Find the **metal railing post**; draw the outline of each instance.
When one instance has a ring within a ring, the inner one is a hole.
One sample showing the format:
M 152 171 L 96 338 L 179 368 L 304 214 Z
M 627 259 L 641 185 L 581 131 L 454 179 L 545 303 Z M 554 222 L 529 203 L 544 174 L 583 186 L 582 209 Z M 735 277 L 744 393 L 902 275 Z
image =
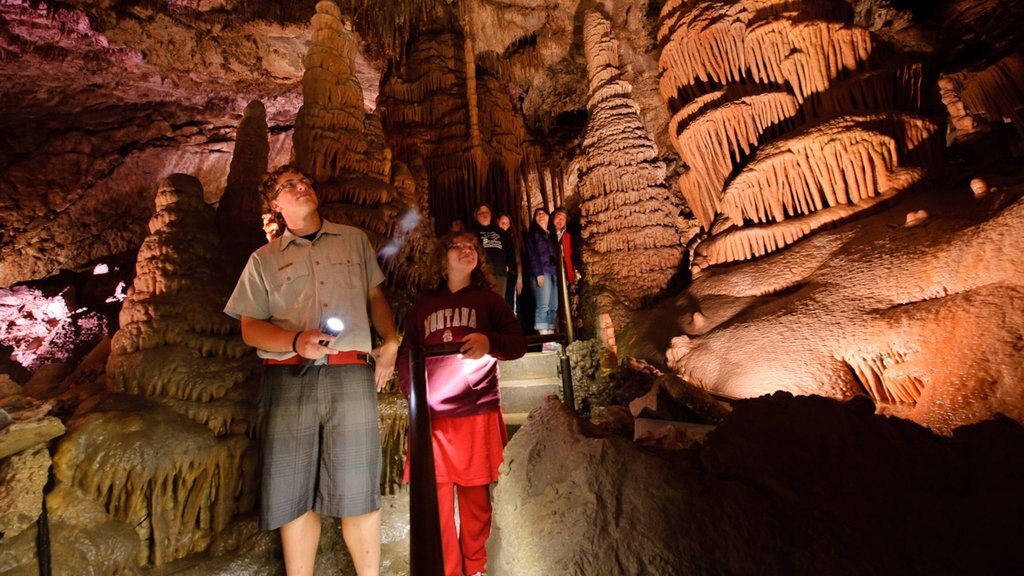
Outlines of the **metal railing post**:
M 444 576 L 443 552 L 440 535 L 435 469 L 432 446 L 432 435 L 426 391 L 425 352 L 421 346 L 413 346 L 410 351 L 410 428 L 409 432 L 410 454 L 409 460 L 410 474 L 410 570 L 411 576 Z
M 571 372 L 571 366 L 570 359 L 567 353 L 567 345 L 561 347 L 559 357 L 563 396 L 563 403 L 575 413 L 576 407 Z
M 562 296 L 561 303 L 564 313 L 566 324 L 567 344 L 571 344 L 574 340 L 574 333 L 573 320 L 570 307 L 570 300 L 567 277 L 567 269 L 565 263 L 564 250 L 562 241 L 559 237 L 557 240 L 559 257 L 558 257 L 560 273 L 560 284 Z M 568 235 L 568 229 L 563 233 Z

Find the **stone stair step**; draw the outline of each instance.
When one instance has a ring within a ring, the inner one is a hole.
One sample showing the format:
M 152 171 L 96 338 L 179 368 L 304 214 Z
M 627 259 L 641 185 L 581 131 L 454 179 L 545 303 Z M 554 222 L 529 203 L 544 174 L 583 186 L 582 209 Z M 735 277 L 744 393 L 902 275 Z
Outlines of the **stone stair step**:
M 500 386 L 503 410 L 505 413 L 528 412 L 537 406 L 547 397 L 551 395 L 557 395 L 560 389 L 560 381 L 556 382 L 540 379 L 536 379 L 536 383 L 525 385 L 505 385 L 504 383 Z
M 515 380 L 548 377 L 559 378 L 559 359 L 558 354 L 537 352 L 531 352 L 516 360 L 499 362 L 500 379 L 502 382 Z

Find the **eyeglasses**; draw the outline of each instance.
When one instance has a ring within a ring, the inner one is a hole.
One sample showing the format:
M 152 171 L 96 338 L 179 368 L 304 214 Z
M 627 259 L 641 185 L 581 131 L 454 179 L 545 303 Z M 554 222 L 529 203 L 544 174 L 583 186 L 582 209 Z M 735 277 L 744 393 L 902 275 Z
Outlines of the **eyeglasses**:
M 452 243 L 447 246 L 446 250 L 449 251 L 455 250 L 456 251 L 462 251 L 466 250 L 471 251 L 475 251 L 475 247 L 473 244 L 465 243 Z
M 279 185 L 275 191 L 275 196 L 280 194 L 285 191 L 297 190 L 300 184 L 307 188 L 311 188 L 312 182 L 309 178 L 304 177 L 300 179 L 289 179 Z

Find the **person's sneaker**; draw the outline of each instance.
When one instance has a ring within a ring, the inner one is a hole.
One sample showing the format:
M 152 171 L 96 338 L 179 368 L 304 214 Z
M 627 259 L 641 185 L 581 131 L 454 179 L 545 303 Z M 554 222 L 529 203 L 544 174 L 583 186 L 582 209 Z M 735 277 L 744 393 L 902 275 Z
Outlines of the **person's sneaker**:
M 477 572 L 471 575 L 472 576 L 486 576 L 488 575 L 484 572 Z

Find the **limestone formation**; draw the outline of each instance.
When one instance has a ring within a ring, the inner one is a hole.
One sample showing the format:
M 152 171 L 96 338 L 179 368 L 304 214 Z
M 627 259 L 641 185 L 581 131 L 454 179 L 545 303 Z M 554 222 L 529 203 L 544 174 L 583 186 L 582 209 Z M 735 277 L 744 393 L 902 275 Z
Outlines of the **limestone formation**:
M 46 494 L 47 518 L 52 573 L 56 575 L 71 574 L 82 576 L 134 575 L 140 573 L 137 567 L 138 539 L 131 527 L 110 517 L 100 506 L 72 488 L 60 485 Z M 19 534 L 5 536 L 0 547 L 0 574 L 38 574 L 40 562 L 38 555 L 39 533 L 35 524 Z M 35 514 L 42 512 L 39 505 Z
M 344 21 L 336 4 L 326 0 L 317 3 L 317 12 L 312 19 L 312 43 L 304 58 L 303 103 L 296 122 L 295 153 L 297 165 L 317 182 L 352 173 L 363 175 L 387 182 L 389 178 L 390 160 L 388 151 L 382 146 L 384 139 L 369 139 L 375 124 L 366 118 L 362 88 L 356 75 L 355 56 L 358 50 L 358 41 L 349 24 Z M 372 199 L 357 193 L 351 200 L 365 205 Z M 386 201 L 385 197 L 373 199 L 377 202 Z
M 710 238 L 699 246 L 691 268 L 696 272 L 712 265 L 763 256 L 793 243 L 825 225 L 846 219 L 873 206 L 876 195 L 894 196 L 919 179 L 904 169 L 909 163 L 925 164 L 936 156 L 927 141 L 938 128 L 926 120 L 910 116 L 892 117 L 893 129 L 874 127 L 884 123 L 871 111 L 916 110 L 919 106 L 920 67 L 902 59 L 865 29 L 844 23 L 853 17 L 843 2 L 775 2 L 741 1 L 730 3 L 677 0 L 663 5 L 659 38 L 663 41 L 661 94 L 673 113 L 669 135 L 686 168 L 679 180 L 680 190 Z M 871 129 L 850 130 L 857 123 L 872 125 Z M 832 120 L 837 114 L 847 114 L 846 120 Z
M 213 209 L 203 202 L 201 184 L 192 177 L 176 175 L 162 181 L 157 192 L 155 213 L 149 224 L 150 234 L 140 250 L 135 279 L 120 313 L 121 329 L 114 335 L 106 371 L 112 389 L 138 396 L 95 396 L 82 406 L 77 424 L 58 450 L 57 479 L 93 500 L 112 517 L 135 527 L 140 543 L 135 562 L 161 564 L 205 549 L 214 535 L 225 528 L 237 513 L 250 511 L 255 503 L 255 464 L 251 437 L 255 432 L 254 364 L 237 332 L 238 326 L 220 312 L 229 289 L 218 247 Z
M 529 157 L 532 152 L 518 108 L 518 103 L 511 99 L 498 79 L 482 66 L 470 66 L 474 51 L 468 47 L 466 38 L 455 32 L 433 33 L 426 31 L 415 37 L 407 60 L 385 82 L 382 88 L 380 109 L 388 134 L 404 134 L 401 138 L 388 138 L 397 156 L 411 167 L 422 165 L 426 173 L 419 177 L 426 180 L 429 192 L 429 210 L 439 230 L 446 230 L 449 222 L 456 217 L 467 218 L 480 202 L 489 202 L 496 211 L 517 214 L 519 221 L 524 221 L 523 208 L 516 203 L 523 198 L 518 190 L 522 172 L 529 167 Z
M 665 288 L 678 269 L 683 253 L 683 238 L 676 207 L 665 181 L 665 166 L 639 116 L 639 108 L 630 96 L 632 86 L 622 79 L 616 43 L 612 36 L 610 22 L 595 11 L 587 11 L 584 23 L 584 39 L 588 64 L 590 116 L 584 138 L 579 184 L 584 262 L 597 292 L 598 312 L 619 315 L 623 308 L 638 308 Z
M 217 221 L 222 245 L 240 258 L 247 256 L 262 244 L 263 235 L 259 233 L 262 214 L 259 191 L 263 175 L 267 172 L 270 146 L 265 105 L 258 100 L 247 104 L 236 133 L 235 149 L 232 155 L 226 186 L 217 208 Z
M 991 129 L 990 125 L 1005 123 L 1011 126 L 1018 135 L 1024 136 L 1024 52 L 1019 50 L 1010 54 L 988 67 L 978 70 L 965 70 L 940 76 L 938 85 L 942 100 L 949 112 L 950 122 L 947 138 L 952 141 L 961 140 L 973 133 L 986 128 Z
M 203 202 L 200 183 L 195 179 L 181 174 L 161 181 L 156 198 L 156 209 L 149 223 L 150 235 L 140 248 L 135 279 L 121 310 L 119 331 L 114 335 L 107 369 L 112 389 L 151 397 L 207 427 L 215 434 L 252 434 L 255 430 L 255 409 L 252 389 L 255 364 L 240 336 L 238 324 L 221 312 L 234 278 L 223 275 L 224 264 L 219 255 L 213 209 Z
M 684 576 L 725 574 L 802 575 L 904 574 L 917 571 L 952 576 L 964 572 L 999 573 L 1023 560 L 1013 527 L 1024 510 L 1024 500 L 1011 488 L 1023 480 L 1024 428 L 1005 419 L 961 429 L 953 439 L 939 438 L 906 421 L 872 415 L 867 403 L 841 403 L 826 399 L 778 395 L 737 403 L 734 411 L 700 443 L 684 451 L 649 450 L 591 427 L 551 398 L 538 408 L 510 441 L 494 495 L 494 528 L 489 545 L 489 574 L 500 576 L 657 574 Z M 896 490 L 900 486 L 918 486 L 917 490 Z
M 55 475 L 59 483 L 73 487 L 98 504 L 112 517 L 134 528 L 139 539 L 136 563 L 160 565 L 206 549 L 215 535 L 226 528 L 237 513 L 252 511 L 255 501 L 255 479 L 256 463 L 247 437 L 239 435 L 216 437 L 204 426 L 161 405 L 138 396 L 112 395 L 92 403 L 88 412 L 75 421 L 55 455 Z
M 682 313 L 699 311 L 704 319 L 702 324 L 680 323 L 681 334 L 667 348 L 668 363 L 685 380 L 726 398 L 752 397 L 778 390 L 847 399 L 863 395 L 870 397 L 879 412 L 906 417 L 947 435 L 960 426 L 1004 414 L 1024 423 L 1024 396 L 1019 385 L 1023 369 L 1013 343 L 1020 335 L 1024 320 L 1018 312 L 1024 278 L 1024 262 L 1015 240 L 1024 228 L 1024 203 L 1019 182 L 999 200 L 942 187 L 923 197 L 907 200 L 867 220 L 827 232 L 757 264 L 700 277 L 676 304 Z M 907 226 L 907 213 L 919 216 L 915 226 Z

